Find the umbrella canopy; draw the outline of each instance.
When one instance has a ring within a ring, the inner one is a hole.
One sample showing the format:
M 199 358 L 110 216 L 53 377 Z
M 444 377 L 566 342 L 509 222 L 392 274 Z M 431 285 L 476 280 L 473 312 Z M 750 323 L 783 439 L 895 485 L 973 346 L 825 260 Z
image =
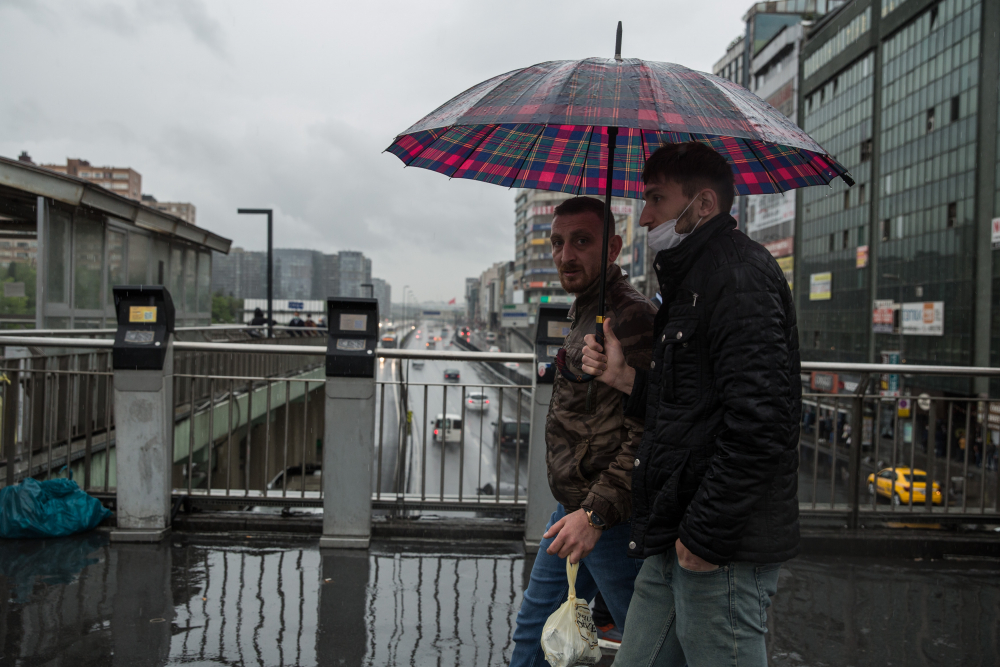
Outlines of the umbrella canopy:
M 584 60 L 547 62 L 494 77 L 456 96 L 405 131 L 387 149 L 409 166 L 425 168 L 453 177 L 479 180 L 503 186 L 559 191 L 580 195 L 605 195 L 609 128 L 619 128 L 613 156 L 612 196 L 640 198 L 643 191 L 641 172 L 646 159 L 662 144 L 692 141 L 706 142 L 732 165 L 738 194 L 766 194 L 815 185 L 826 185 L 839 176 L 850 186 L 854 183 L 847 170 L 785 116 L 741 86 L 721 78 L 673 64 L 632 59 L 589 58 Z

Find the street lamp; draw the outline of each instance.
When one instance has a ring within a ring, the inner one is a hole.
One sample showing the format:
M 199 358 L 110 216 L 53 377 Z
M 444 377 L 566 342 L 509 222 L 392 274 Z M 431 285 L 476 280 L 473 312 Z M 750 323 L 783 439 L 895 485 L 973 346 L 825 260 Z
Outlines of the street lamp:
M 406 320 L 406 299 L 407 295 L 408 285 L 403 285 L 403 303 L 402 324 L 405 332 Z
M 239 208 L 238 214 L 267 214 L 267 289 L 268 319 L 267 338 L 273 338 L 273 209 L 251 209 Z

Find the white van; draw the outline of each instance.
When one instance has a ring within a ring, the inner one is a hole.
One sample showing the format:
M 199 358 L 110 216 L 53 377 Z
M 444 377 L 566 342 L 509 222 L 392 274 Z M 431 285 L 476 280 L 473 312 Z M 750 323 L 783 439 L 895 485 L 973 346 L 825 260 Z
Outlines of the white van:
M 441 443 L 457 443 L 461 441 L 462 433 L 462 420 L 460 415 L 448 413 L 444 418 L 439 412 L 435 420 L 431 421 L 431 425 L 433 430 L 433 441 Z

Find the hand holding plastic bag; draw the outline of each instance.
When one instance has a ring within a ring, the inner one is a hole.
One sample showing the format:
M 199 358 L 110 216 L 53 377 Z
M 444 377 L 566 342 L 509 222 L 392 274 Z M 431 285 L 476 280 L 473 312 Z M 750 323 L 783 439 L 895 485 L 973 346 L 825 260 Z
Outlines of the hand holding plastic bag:
M 546 659 L 552 667 L 570 667 L 574 665 L 595 665 L 600 659 L 602 654 L 598 644 L 597 633 L 587 601 L 576 598 L 575 585 L 579 564 L 570 564 L 567 558 L 567 575 L 569 586 L 568 599 L 546 620 L 541 637 L 541 645 Z

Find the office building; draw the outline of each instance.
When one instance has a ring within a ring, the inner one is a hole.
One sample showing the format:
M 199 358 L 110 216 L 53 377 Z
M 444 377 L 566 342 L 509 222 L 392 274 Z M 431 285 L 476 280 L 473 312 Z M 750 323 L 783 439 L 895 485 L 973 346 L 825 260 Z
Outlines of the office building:
M 799 58 L 807 30 L 819 18 L 843 4 L 845 0 L 783 0 L 775 2 L 754 3 L 744 17 L 745 33 L 731 42 L 724 57 L 713 66 L 713 74 L 741 84 L 793 121 L 797 120 Z M 751 238 L 761 243 L 776 257 L 790 284 L 794 287 L 794 233 L 797 192 L 793 190 L 785 193 L 737 197 L 731 212 L 743 231 Z
M 385 318 L 390 317 L 391 299 L 391 286 L 384 279 L 378 278 L 371 278 L 373 296 L 378 300 L 378 304 L 380 317 Z
M 1000 365 L 1000 332 L 994 304 L 994 244 L 1000 243 L 1000 234 L 992 232 L 998 212 L 997 171 L 998 72 L 1000 65 L 1000 1 L 979 0 L 853 0 L 828 15 L 809 30 L 800 61 L 800 125 L 849 169 L 858 184 L 849 189 L 839 180 L 830 188 L 810 188 L 800 192 L 795 235 L 797 299 L 803 359 L 866 362 L 898 359 L 909 364 Z M 927 389 L 962 393 L 986 391 L 986 384 L 946 379 L 922 381 Z
M 193 204 L 185 202 L 159 202 L 153 195 L 143 194 L 142 199 L 143 204 L 155 209 L 182 219 L 191 224 L 195 224 L 196 216 L 196 208 Z
M 141 174 L 128 167 L 97 166 L 91 165 L 89 161 L 80 159 L 68 158 L 65 165 L 51 164 L 43 164 L 41 167 L 54 171 L 85 180 L 112 191 L 116 194 L 141 202 L 142 180 Z
M 365 257 L 362 252 L 352 251 L 341 251 L 338 255 L 338 265 L 336 273 L 338 279 L 337 292 L 338 296 L 355 297 L 368 296 L 367 292 L 360 285 L 372 282 L 372 269 L 371 260 Z
M 465 315 L 467 324 L 476 322 L 478 318 L 479 292 L 479 287 L 480 283 L 478 278 L 465 278 L 465 291 L 466 311 Z

